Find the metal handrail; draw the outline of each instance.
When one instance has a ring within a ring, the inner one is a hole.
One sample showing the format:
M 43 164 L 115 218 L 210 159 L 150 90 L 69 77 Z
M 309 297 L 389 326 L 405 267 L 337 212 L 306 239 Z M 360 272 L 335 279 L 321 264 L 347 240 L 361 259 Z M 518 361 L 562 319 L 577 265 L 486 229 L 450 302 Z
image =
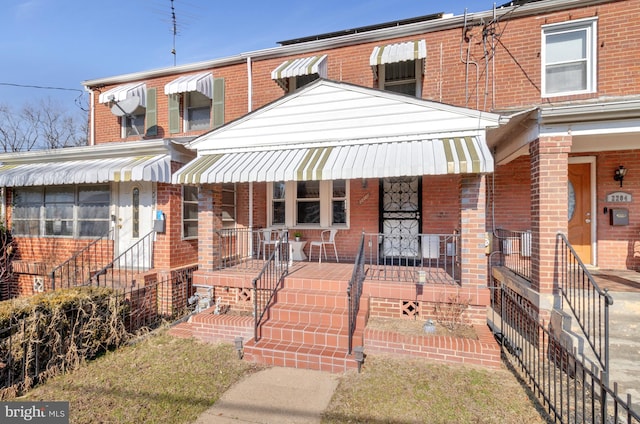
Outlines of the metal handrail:
M 504 229 L 496 229 L 493 234 L 494 240 L 490 251 L 496 251 L 500 253 L 500 265 L 505 267 L 529 281 L 531 281 L 531 264 L 532 242 L 532 235 L 531 231 L 515 231 Z
M 56 280 L 63 282 L 66 275 L 67 287 L 69 287 L 86 284 L 91 277 L 91 273 L 99 267 L 104 266 L 104 257 L 108 257 L 110 261 L 113 256 L 113 250 L 112 246 L 104 247 L 102 243 L 106 240 L 112 240 L 113 229 L 110 229 L 106 234 L 93 241 L 83 248 L 75 253 L 68 259 L 53 269 L 50 274 L 52 291 L 56 289 Z M 112 250 L 106 255 L 105 250 Z
M 365 278 L 365 254 L 364 247 L 365 235 L 363 231 L 354 266 L 352 276 L 348 284 L 347 293 L 349 311 L 348 312 L 349 326 L 348 349 L 348 353 L 351 354 L 353 346 L 353 338 L 355 331 L 359 310 L 359 306 Z
M 133 284 L 135 276 L 141 273 L 152 269 L 154 265 L 153 254 L 153 241 L 155 237 L 156 231 L 152 230 L 122 253 L 111 262 L 92 274 L 91 278 L 87 284 L 94 284 L 107 286 L 108 281 L 112 287 Z
M 601 290 L 593 277 L 580 259 L 564 234 L 560 233 L 556 236 L 559 243 L 558 261 L 560 281 L 559 287 L 563 296 L 563 300 L 567 302 L 595 355 L 603 369 L 604 375 L 608 378 L 609 368 L 609 308 L 614 302 L 607 289 Z
M 259 274 L 252 280 L 254 303 L 254 341 L 260 340 L 259 333 L 259 328 L 266 314 L 278 288 L 287 274 L 289 269 L 289 263 L 288 232 L 283 230 L 268 259 Z

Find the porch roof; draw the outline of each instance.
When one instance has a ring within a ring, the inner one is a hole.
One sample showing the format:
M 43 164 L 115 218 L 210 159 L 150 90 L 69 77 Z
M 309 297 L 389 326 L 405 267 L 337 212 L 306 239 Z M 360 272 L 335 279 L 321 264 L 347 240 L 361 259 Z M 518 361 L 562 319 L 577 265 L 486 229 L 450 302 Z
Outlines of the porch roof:
M 14 153 L 0 155 L 0 187 L 13 187 L 115 182 L 134 181 L 171 182 L 171 161 L 185 162 L 192 158 L 193 154 L 177 143 L 167 140 L 140 141 L 133 145 L 129 143 L 107 143 L 100 145 Z
M 176 172 L 173 177 L 173 183 L 188 184 L 242 182 L 296 181 L 395 177 L 404 176 L 482 173 L 493 172 L 493 160 L 482 136 L 455 134 L 447 137 L 422 139 L 400 137 L 384 140 L 346 140 L 342 143 L 322 146 L 303 146 L 275 149 L 228 151 L 213 152 L 200 156 Z

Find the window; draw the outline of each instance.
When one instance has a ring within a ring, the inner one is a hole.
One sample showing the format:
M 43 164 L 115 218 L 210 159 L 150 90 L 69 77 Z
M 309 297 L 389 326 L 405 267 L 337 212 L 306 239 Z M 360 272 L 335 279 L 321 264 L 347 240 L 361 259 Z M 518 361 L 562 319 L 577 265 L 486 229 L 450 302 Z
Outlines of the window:
M 194 239 L 198 237 L 198 188 L 195 186 L 183 186 L 183 239 Z
M 545 97 L 596 92 L 596 39 L 597 19 L 594 18 L 570 22 L 543 26 L 542 35 L 542 96 Z
M 379 88 L 388 91 L 420 97 L 422 94 L 422 75 L 423 59 L 414 60 L 383 64 L 378 66 L 378 84 Z
M 141 136 L 145 134 L 145 115 L 146 111 L 144 107 L 140 106 L 130 115 L 122 117 L 122 137 L 125 138 L 131 136 Z
M 321 181 L 275 182 L 270 185 L 269 200 L 270 208 L 269 224 L 273 226 L 304 227 L 314 228 L 321 227 L 339 226 L 346 227 L 348 223 L 347 205 L 348 199 L 347 183 L 344 179 L 334 181 Z
M 294 77 L 290 77 L 288 80 L 288 87 L 287 92 L 292 93 L 310 83 L 320 78 L 319 74 L 315 73 L 314 74 L 302 75 Z
M 185 118 L 186 116 L 185 125 L 186 131 L 197 130 L 205 130 L 210 128 L 211 116 L 210 117 L 211 109 L 211 99 L 200 93 L 195 91 L 193 92 L 185 93 Z
M 110 191 L 108 185 L 92 185 L 88 186 L 60 186 L 19 188 L 14 190 L 13 223 L 13 231 L 15 235 L 30 236 L 77 237 L 101 237 L 109 232 L 109 223 Z
M 234 228 L 236 221 L 236 189 L 234 183 L 224 183 L 222 186 L 222 216 L 223 228 Z

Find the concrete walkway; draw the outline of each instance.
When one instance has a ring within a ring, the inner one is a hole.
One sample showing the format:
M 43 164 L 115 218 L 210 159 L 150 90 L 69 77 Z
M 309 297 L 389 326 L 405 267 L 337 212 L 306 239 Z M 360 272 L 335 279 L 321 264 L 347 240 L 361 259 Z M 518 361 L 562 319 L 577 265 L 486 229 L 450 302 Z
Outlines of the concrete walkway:
M 322 413 L 328 405 L 338 384 L 338 376 L 330 373 L 310 370 L 278 367 L 272 367 L 251 375 L 230 388 L 213 406 L 202 414 L 195 423 L 199 424 L 252 423 L 270 424 L 307 423 L 320 423 Z

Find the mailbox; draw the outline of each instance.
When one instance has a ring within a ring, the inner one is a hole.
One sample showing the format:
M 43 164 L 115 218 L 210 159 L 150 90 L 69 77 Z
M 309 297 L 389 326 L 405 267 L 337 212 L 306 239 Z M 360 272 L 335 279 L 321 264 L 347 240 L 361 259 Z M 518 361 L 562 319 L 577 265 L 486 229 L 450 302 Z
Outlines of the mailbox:
M 624 226 L 629 225 L 629 213 L 628 209 L 620 208 L 610 208 L 610 225 L 615 226 Z

